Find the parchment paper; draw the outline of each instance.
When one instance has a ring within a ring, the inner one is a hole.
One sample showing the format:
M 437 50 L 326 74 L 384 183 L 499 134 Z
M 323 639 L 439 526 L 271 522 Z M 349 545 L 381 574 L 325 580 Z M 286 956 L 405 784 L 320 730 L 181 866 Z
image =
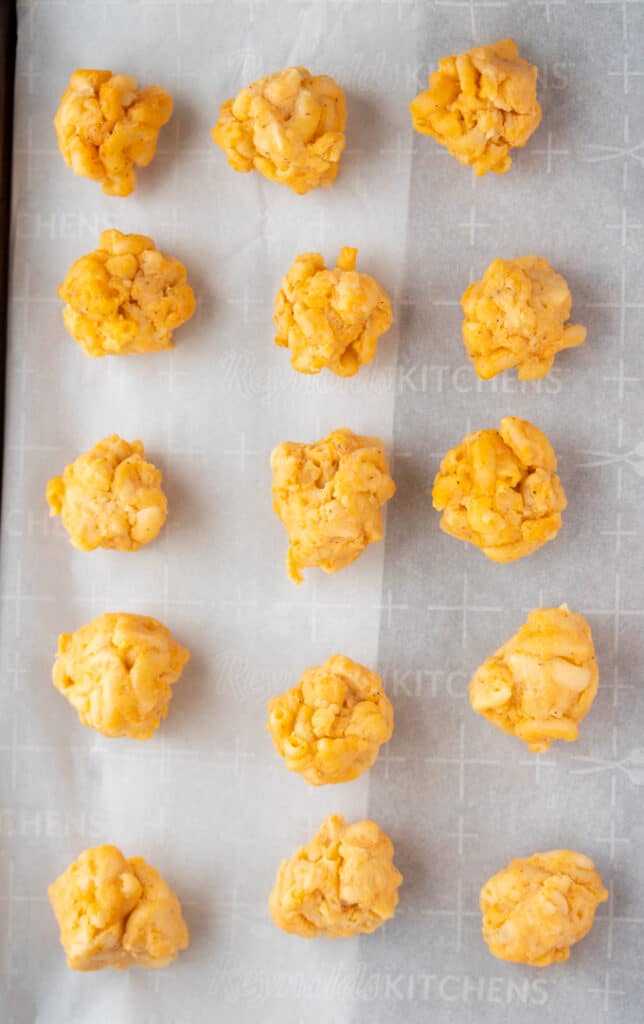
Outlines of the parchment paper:
M 0 948 L 3 1024 L 91 1024 L 369 1022 L 640 1022 L 643 1015 L 644 895 L 642 629 L 644 586 L 641 516 L 644 452 L 642 419 L 644 4 L 636 2 L 476 2 L 245 0 L 218 3 L 35 1 L 20 5 L 15 150 L 7 427 L 2 524 L 2 610 Z M 441 533 L 429 493 L 440 456 L 470 429 L 496 425 L 506 413 L 527 417 L 547 431 L 555 446 L 570 504 L 558 540 L 527 559 L 504 568 Z M 313 440 L 340 425 L 382 436 L 390 446 L 398 492 L 388 509 L 386 541 L 334 578 L 311 571 L 299 590 L 285 578 L 285 533 L 271 510 L 268 452 L 282 439 Z M 168 970 L 80 975 L 67 969 L 45 888 L 84 848 L 102 841 L 148 858 L 177 889 L 192 933 L 192 947 Z M 472 713 L 464 690 L 475 667 L 516 629 L 533 606 L 564 602 L 589 616 L 601 670 L 600 692 L 576 744 L 535 757 Z M 100 229 L 144 232 L 185 262 L 198 298 L 198 315 L 177 333 L 174 352 L 113 360 L 86 360 L 64 330 L 56 289 L 72 261 L 96 246 Z M 109 609 L 148 613 L 161 618 L 194 653 L 161 728 L 151 742 L 109 741 L 84 728 L 49 680 L 57 636 Z M 300 197 L 255 175 L 235 175 L 208 136 L 220 103 L 256 77 L 294 63 L 337 77 L 349 97 L 348 145 L 335 187 Z M 266 901 L 278 865 L 333 812 L 372 817 L 391 834 L 405 882 L 395 920 L 361 940 L 304 942 L 274 929 Z M 477 180 L 430 140 L 412 133 L 407 106 L 441 56 L 510 35 L 539 70 L 542 125 L 507 175 Z M 303 669 L 339 651 L 380 670 L 395 706 L 395 735 L 367 776 L 349 785 L 314 790 L 286 771 L 265 730 L 265 701 L 295 683 Z M 343 244 L 359 246 L 359 267 L 376 275 L 395 297 L 396 327 L 382 340 L 377 361 L 352 381 L 297 375 L 272 340 L 272 301 L 281 277 L 297 253 L 319 249 L 331 263 Z M 519 387 L 512 372 L 484 385 L 475 378 L 460 343 L 460 294 L 493 256 L 545 255 L 571 284 L 574 320 L 588 325 L 587 345 L 562 355 L 542 384 Z M 511 858 L 561 845 L 591 854 L 611 892 L 592 931 L 566 964 L 540 971 L 496 962 L 479 936 L 478 889 Z M 109 67 L 170 88 L 176 105 L 155 160 L 128 199 L 106 198 L 95 183 L 74 177 L 58 154 L 51 120 L 72 69 Z M 171 515 L 159 541 L 135 554 L 76 552 L 46 510 L 44 486 L 68 462 L 112 431 L 141 440 L 165 475 Z

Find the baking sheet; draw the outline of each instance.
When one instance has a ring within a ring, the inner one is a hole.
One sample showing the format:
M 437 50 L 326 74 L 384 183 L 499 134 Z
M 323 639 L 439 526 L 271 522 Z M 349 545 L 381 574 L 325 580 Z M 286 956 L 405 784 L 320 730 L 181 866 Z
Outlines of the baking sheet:
M 32 2 L 19 5 L 6 454 L 2 526 L 0 973 L 3 1022 L 61 1024 L 322 1021 L 536 1022 L 547 1019 L 635 1024 L 642 1018 L 644 931 L 642 620 L 644 609 L 640 508 L 644 471 L 642 426 L 644 3 L 380 1 Z M 506 413 L 531 418 L 552 437 L 570 504 L 557 542 L 513 566 L 498 566 L 441 533 L 428 494 L 440 455 L 469 429 L 495 425 Z M 268 453 L 281 439 L 312 440 L 342 424 L 383 437 L 391 447 L 398 494 L 388 507 L 386 541 L 335 578 L 310 572 L 299 590 L 284 575 L 285 536 L 271 510 Z M 66 969 L 45 887 L 85 847 L 107 841 L 149 859 L 176 886 L 193 936 L 190 948 L 170 970 L 80 975 Z M 536 757 L 471 713 L 464 688 L 476 665 L 518 627 L 530 608 L 565 601 L 592 623 L 601 671 L 600 691 L 577 744 Z M 173 352 L 111 361 L 86 360 L 64 331 L 56 289 L 68 267 L 109 226 L 146 233 L 185 262 L 198 298 L 198 316 L 178 332 Z M 57 637 L 107 610 L 130 610 L 159 616 L 194 653 L 164 724 L 149 744 L 107 740 L 82 727 L 48 680 Z M 336 77 L 348 93 L 348 145 L 335 187 L 299 197 L 254 175 L 235 175 L 208 136 L 220 102 L 257 77 L 294 62 Z M 392 835 L 405 881 L 396 918 L 372 936 L 345 942 L 304 942 L 274 929 L 265 904 L 277 867 L 332 812 L 372 817 Z M 508 175 L 476 180 L 428 139 L 412 134 L 406 107 L 442 55 L 509 35 L 540 69 L 541 126 Z M 395 735 L 367 777 L 345 786 L 313 790 L 284 769 L 265 730 L 265 701 L 336 650 L 379 669 L 396 708 Z M 575 319 L 589 326 L 586 346 L 560 356 L 544 382 L 520 387 L 511 373 L 486 384 L 476 381 L 459 340 L 459 294 L 493 257 L 544 254 L 571 282 Z M 351 381 L 296 375 L 272 340 L 271 300 L 295 254 L 319 248 L 330 262 L 344 243 L 360 247 L 359 267 L 376 275 L 395 297 L 396 326 L 382 341 L 377 361 Z M 610 891 L 592 932 L 565 964 L 539 972 L 491 959 L 479 935 L 478 889 L 509 858 L 561 845 L 593 856 Z M 72 176 L 57 152 L 51 120 L 70 73 L 77 66 L 114 68 L 170 88 L 176 105 L 156 158 L 128 199 L 105 198 L 96 184 Z M 44 485 L 64 464 L 111 431 L 140 438 L 165 475 L 171 515 L 159 541 L 136 554 L 75 552 L 44 505 Z

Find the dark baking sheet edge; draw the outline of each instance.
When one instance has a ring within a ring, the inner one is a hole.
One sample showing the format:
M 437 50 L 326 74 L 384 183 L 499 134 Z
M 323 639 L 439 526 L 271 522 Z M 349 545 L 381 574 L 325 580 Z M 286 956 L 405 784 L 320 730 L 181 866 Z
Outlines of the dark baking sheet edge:
M 5 0 L 0 6 L 0 346 L 0 500 L 2 496 L 6 402 L 6 369 L 7 355 L 8 297 L 11 221 L 11 183 L 14 93 L 17 32 L 16 4 L 11 0 Z

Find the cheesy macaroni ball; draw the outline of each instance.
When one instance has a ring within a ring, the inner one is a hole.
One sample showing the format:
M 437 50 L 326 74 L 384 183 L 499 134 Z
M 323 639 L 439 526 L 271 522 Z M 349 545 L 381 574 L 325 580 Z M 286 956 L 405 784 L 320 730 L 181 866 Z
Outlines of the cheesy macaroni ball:
M 103 845 L 84 851 L 49 888 L 49 896 L 60 930 L 60 940 L 66 954 L 69 967 L 81 971 L 92 971 L 110 967 L 120 970 L 135 966 L 158 968 L 166 966 L 176 959 L 178 953 L 189 946 L 189 933 L 182 916 L 180 902 L 173 891 L 154 868 L 141 857 L 126 858 L 114 845 Z
M 362 365 L 370 363 L 376 355 L 378 339 L 392 325 L 393 317 L 390 299 L 384 290 L 372 276 L 356 271 L 357 248 L 342 247 L 335 269 L 327 269 L 319 252 L 299 255 L 283 280 L 275 301 L 274 320 L 277 327 L 276 344 L 290 349 L 292 368 L 307 374 L 318 374 L 325 367 L 342 377 L 354 376 Z
M 492 954 L 500 959 L 540 967 L 567 960 L 570 954 L 570 947 L 582 939 L 591 930 L 597 905 L 609 897 L 590 857 L 567 850 L 554 850 L 511 861 L 508 866 L 490 879 L 481 890 L 480 903 L 483 920 L 483 936 Z
M 571 312 L 571 295 L 566 280 L 554 271 L 546 259 L 531 255 L 513 260 L 495 259 L 488 267 L 482 279 L 473 283 L 466 289 L 461 301 L 464 317 L 462 332 L 465 347 L 479 377 L 486 380 L 511 367 L 517 367 L 519 380 L 533 380 L 545 376 L 550 370 L 558 351 L 582 345 L 586 337 L 586 328 L 576 324 L 564 324 Z
M 475 47 L 467 52 L 440 60 L 438 70 L 429 75 L 429 88 L 418 95 L 410 105 L 413 126 L 417 132 L 431 136 L 463 164 L 471 166 L 479 177 L 490 171 L 500 174 L 505 173 L 511 166 L 510 148 L 524 146 L 540 123 L 541 111 L 536 92 L 538 69 L 520 57 L 516 44 L 508 39 L 491 45 Z
M 590 627 L 582 615 L 572 613 L 565 605 L 558 608 L 538 608 L 532 611 L 517 633 L 479 667 L 468 688 L 472 708 L 504 731 L 524 741 L 534 753 L 546 752 L 553 740 L 575 741 L 578 736 L 578 723 L 586 716 L 596 695 L 599 675 Z
M 61 634 L 58 640 L 58 651 L 52 672 L 53 683 L 76 710 L 82 723 L 111 738 L 126 736 L 138 740 L 149 739 L 167 714 L 173 684 L 178 680 L 189 657 L 189 651 L 174 641 L 168 629 L 154 618 L 126 613 L 104 613 L 72 634 Z
M 59 296 L 66 304 L 62 314 L 65 326 L 87 356 L 96 357 L 154 352 L 172 347 L 172 331 L 192 317 L 195 307 L 194 293 L 186 280 L 186 270 L 181 262 L 160 252 L 152 239 L 141 235 L 126 235 L 115 229 L 102 232 L 99 242 L 99 248 L 75 261 L 58 291 Z
M 498 431 L 491 429 L 469 434 L 444 457 L 433 487 L 433 504 L 436 509 L 443 512 L 439 526 L 447 533 L 477 546 L 493 561 L 510 562 L 526 556 L 555 537 L 562 524 L 561 513 L 568 503 L 557 472 L 556 456 L 546 436 L 530 422 L 514 417 L 505 417 Z
M 321 936 L 331 938 L 346 937 L 372 932 L 393 916 L 398 900 L 398 889 L 404 879 L 393 863 L 394 850 L 391 841 L 373 821 L 365 820 L 348 826 L 341 815 L 332 815 L 325 821 L 312 841 L 299 849 L 291 859 L 281 864 L 275 885 L 270 895 L 269 906 L 275 924 L 285 931 L 306 938 Z
M 66 162 L 77 175 L 100 181 L 105 194 L 124 197 L 133 192 L 136 182 L 134 167 L 146 167 L 155 156 L 159 131 L 170 119 L 172 112 L 172 97 L 158 85 L 138 90 L 135 77 L 104 70 L 89 70 L 79 69 L 72 74 L 54 121 L 59 148 Z
M 287 185 L 296 193 L 303 194 L 318 186 L 330 186 L 337 175 L 340 157 L 345 145 L 346 102 L 342 89 L 330 76 L 313 76 L 304 67 L 290 67 L 260 79 L 240 91 L 236 97 L 225 102 L 220 108 L 218 121 L 211 133 L 214 140 L 224 151 L 230 164 L 236 171 L 245 172 L 255 169 L 272 181 Z
M 162 475 L 159 469 L 145 460 L 145 450 L 142 441 L 127 442 L 115 434 L 100 441 L 90 450 L 65 467 L 63 475 L 51 479 L 47 486 L 46 494 L 51 516 L 60 515 L 73 545 L 80 550 L 89 551 L 101 548 L 135 551 L 156 537 L 167 518 L 167 500 L 162 488 Z
M 317 567 L 328 573 L 334 573 L 354 562 L 371 542 L 380 541 L 384 534 L 381 508 L 395 493 L 395 485 L 390 475 L 384 444 L 379 438 L 356 435 L 345 427 L 310 445 L 288 442 L 278 445 L 271 454 L 273 507 L 286 529 L 289 545 L 287 556 L 287 573 L 294 582 L 302 583 L 302 568 Z
M 352 781 L 357 778 L 373 764 L 378 755 L 380 745 L 390 740 L 393 730 L 393 707 L 384 692 L 380 676 L 345 656 L 335 655 L 322 664 L 306 670 L 297 686 L 269 702 L 268 726 L 274 745 L 290 770 L 300 773 L 306 781 L 315 786 Z

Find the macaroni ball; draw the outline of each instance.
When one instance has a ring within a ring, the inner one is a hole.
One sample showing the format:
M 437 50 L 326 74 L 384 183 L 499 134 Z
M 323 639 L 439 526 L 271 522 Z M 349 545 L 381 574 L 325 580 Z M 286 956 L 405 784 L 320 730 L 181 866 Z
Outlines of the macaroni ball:
M 167 714 L 173 684 L 178 680 L 189 657 L 189 651 L 174 641 L 168 629 L 154 618 L 126 613 L 104 613 L 72 634 L 61 634 L 58 640 L 58 651 L 52 674 L 54 684 L 76 710 L 82 723 L 111 738 L 126 736 L 138 740 L 149 739 Z
M 57 293 L 66 304 L 62 313 L 65 326 L 87 356 L 96 357 L 154 352 L 172 347 L 172 331 L 193 316 L 195 305 L 194 293 L 186 280 L 186 270 L 181 262 L 160 252 L 151 238 L 140 235 L 126 235 L 117 230 L 107 230 L 100 235 L 99 248 L 77 260 L 72 266 Z
M 340 157 L 345 145 L 346 102 L 342 89 L 330 76 L 313 76 L 304 67 L 290 67 L 260 79 L 240 91 L 236 97 L 225 102 L 220 108 L 218 121 L 211 133 L 214 140 L 224 151 L 230 164 L 236 171 L 247 172 L 256 169 L 268 179 L 288 186 L 296 193 L 303 194 L 318 186 L 330 186 L 338 173 Z
M 286 529 L 289 545 L 287 556 L 287 573 L 295 583 L 303 582 L 302 569 L 316 566 L 328 573 L 337 572 L 355 561 L 370 543 L 380 541 L 384 534 L 381 508 L 395 493 L 395 485 L 390 475 L 384 444 L 379 438 L 360 436 L 345 428 L 331 432 L 327 437 L 311 445 L 287 442 L 278 445 L 270 455 L 273 475 L 273 507 Z
M 373 764 L 378 755 L 380 745 L 388 741 L 393 733 L 393 707 L 384 692 L 380 676 L 345 656 L 335 654 L 322 665 L 307 669 L 296 687 L 272 699 L 269 704 L 268 728 L 277 751 L 284 759 L 289 770 L 297 772 L 308 782 L 314 786 L 352 781 L 357 778 Z
M 586 620 L 563 605 L 559 608 L 538 608 L 532 611 L 517 633 L 479 667 L 468 688 L 472 708 L 504 731 L 524 741 L 534 753 L 546 752 L 553 740 L 575 741 L 578 736 L 578 723 L 587 715 L 596 694 L 599 676 L 591 631 Z
M 433 137 L 464 165 L 470 165 L 479 176 L 491 171 L 502 174 L 511 167 L 510 148 L 524 146 L 540 123 L 541 111 L 536 92 L 538 69 L 520 57 L 516 44 L 508 39 L 490 45 L 475 47 L 467 52 L 439 60 L 439 69 L 429 75 L 429 88 L 418 95 L 410 105 L 413 125 L 416 131 Z
M 126 858 L 114 845 L 103 845 L 84 851 L 49 888 L 49 896 L 60 931 L 60 940 L 66 954 L 69 967 L 81 971 L 92 971 L 110 967 L 122 970 L 134 966 L 158 968 L 166 966 L 176 959 L 178 953 L 188 947 L 189 935 L 177 896 L 155 869 L 141 857 Z
M 566 280 L 554 271 L 546 259 L 531 255 L 513 260 L 495 259 L 488 267 L 482 279 L 471 284 L 464 293 L 461 302 L 464 315 L 462 334 L 467 352 L 479 377 L 486 380 L 511 367 L 517 367 L 519 380 L 533 380 L 545 376 L 550 370 L 558 351 L 582 345 L 586 337 L 586 328 L 576 324 L 564 324 L 571 312 L 571 295 Z
M 530 422 L 508 416 L 501 421 L 499 432 L 491 429 L 469 434 L 444 457 L 433 486 L 433 505 L 443 513 L 440 524 L 445 533 L 478 546 L 492 561 L 509 562 L 524 557 L 554 538 L 562 525 L 561 514 L 567 503 L 563 487 L 556 473 L 557 465 L 555 454 L 546 436 Z
M 105 194 L 124 197 L 133 192 L 136 182 L 134 167 L 146 167 L 155 156 L 160 128 L 169 121 L 172 113 L 172 97 L 158 85 L 138 90 L 135 77 L 104 70 L 89 70 L 79 69 L 72 74 L 54 121 L 59 148 L 66 162 L 77 175 L 100 181 Z
M 373 931 L 393 916 L 398 900 L 398 889 L 404 879 L 393 863 L 394 850 L 390 838 L 373 822 L 366 819 L 349 826 L 341 815 L 331 815 L 324 823 L 312 841 L 299 849 L 291 859 L 281 864 L 269 903 L 271 914 L 276 925 L 285 931 L 306 938 L 325 936 L 329 938 L 348 937 Z
M 570 947 L 582 939 L 591 930 L 597 905 L 609 897 L 590 857 L 567 850 L 554 850 L 511 861 L 507 867 L 489 879 L 481 891 L 480 902 L 483 919 L 483 936 L 492 954 L 500 959 L 540 967 L 567 960 L 570 954 Z
M 335 269 L 327 269 L 320 253 L 309 253 L 298 256 L 283 280 L 275 301 L 274 320 L 277 327 L 276 344 L 290 349 L 292 368 L 307 374 L 316 374 L 326 367 L 341 377 L 355 376 L 361 365 L 370 363 L 376 355 L 378 339 L 392 325 L 393 317 L 390 299 L 385 291 L 373 277 L 356 271 L 357 248 L 342 247 Z
M 167 518 L 167 500 L 162 488 L 162 474 L 155 466 L 145 460 L 145 450 L 142 441 L 127 442 L 115 434 L 100 441 L 90 450 L 65 467 L 63 475 L 51 479 L 47 486 L 46 494 L 51 516 L 60 515 L 73 545 L 81 550 L 89 551 L 101 548 L 135 551 L 156 537 Z

